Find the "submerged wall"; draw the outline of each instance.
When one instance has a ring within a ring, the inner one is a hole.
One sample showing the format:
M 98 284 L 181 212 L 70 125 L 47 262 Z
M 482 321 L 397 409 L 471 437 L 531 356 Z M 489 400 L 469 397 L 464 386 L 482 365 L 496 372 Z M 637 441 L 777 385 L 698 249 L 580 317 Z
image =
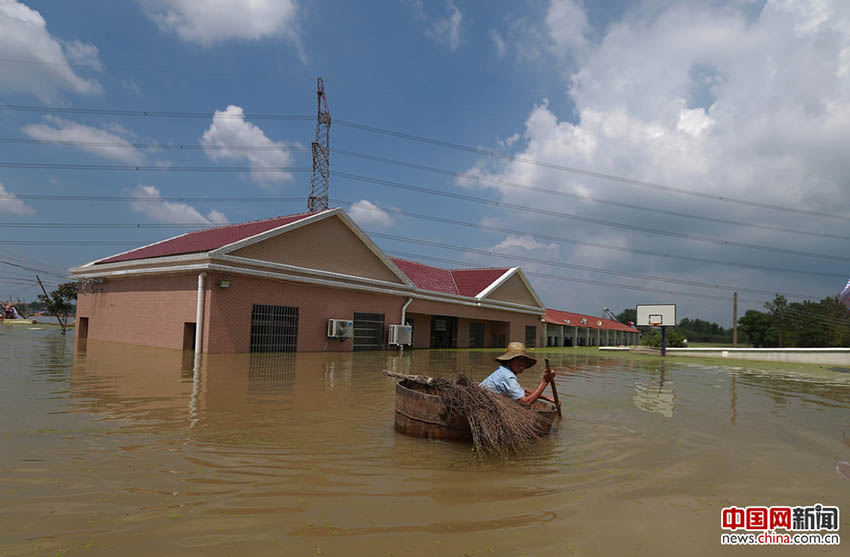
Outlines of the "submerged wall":
M 668 348 L 667 350 L 671 355 L 684 356 L 711 357 L 746 360 L 837 365 L 850 365 L 850 348 L 729 348 L 715 347 L 713 348 Z
M 667 348 L 668 355 L 673 356 L 708 357 L 726 359 L 817 364 L 827 365 L 850 366 L 850 348 L 740 348 L 706 347 L 704 348 Z M 618 350 L 615 348 L 600 348 L 600 350 Z

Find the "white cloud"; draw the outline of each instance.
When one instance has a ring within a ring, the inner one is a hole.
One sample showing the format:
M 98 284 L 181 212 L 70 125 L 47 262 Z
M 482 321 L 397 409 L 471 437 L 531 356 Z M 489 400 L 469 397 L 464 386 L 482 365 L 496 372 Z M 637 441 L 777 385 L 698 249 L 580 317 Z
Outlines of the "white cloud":
M 63 41 L 63 50 L 66 58 L 70 64 L 86 67 L 93 70 L 102 71 L 103 67 L 99 59 L 99 52 L 96 46 L 90 43 L 84 43 L 78 40 Z
M 426 36 L 437 42 L 446 46 L 452 51 L 456 51 L 459 47 L 462 41 L 461 34 L 461 26 L 463 17 L 461 12 L 451 0 L 447 0 L 447 10 L 445 16 L 434 20 L 426 31 Z
M 489 35 L 494 44 L 496 48 L 497 53 L 500 58 L 504 57 L 507 52 L 507 46 L 505 40 L 499 32 L 494 29 L 490 29 Z
M 135 212 L 145 215 L 158 222 L 176 224 L 225 224 L 229 222 L 223 214 L 215 210 L 211 211 L 206 217 L 193 207 L 184 203 L 163 200 L 159 190 L 154 186 L 140 184 L 131 194 L 135 198 L 131 203 L 131 209 Z
M 202 136 L 201 143 L 207 156 L 213 161 L 226 160 L 248 161 L 252 169 L 251 178 L 263 187 L 270 187 L 277 183 L 294 179 L 291 173 L 279 170 L 261 170 L 265 168 L 275 168 L 292 166 L 293 156 L 283 143 L 273 141 L 266 136 L 262 129 L 245 121 L 244 110 L 239 106 L 229 105 L 224 111 L 215 111 L 212 123 Z M 239 147 L 251 147 L 249 149 Z
M 850 132 L 850 3 L 840 0 L 812 2 L 768 1 L 758 13 L 750 6 L 648 1 L 628 7 L 621 21 L 606 22 L 604 28 L 591 29 L 578 1 L 552 0 L 544 20 L 557 53 L 552 70 L 563 75 L 569 113 L 560 114 L 543 99 L 531 110 L 514 148 L 518 157 L 667 185 L 691 191 L 838 214 L 850 214 L 850 202 L 844 186 L 850 167 L 846 153 Z M 848 233 L 845 223 L 665 193 L 616 181 L 585 176 L 512 160 L 507 162 L 479 161 L 466 173 L 578 195 L 580 199 L 532 193 L 505 185 L 458 179 L 458 186 L 494 189 L 504 200 L 559 212 L 642 226 L 822 253 L 842 253 L 840 242 L 710 223 L 592 202 L 590 197 L 660 209 L 752 223 L 832 233 Z M 835 272 L 836 264 L 671 239 L 562 220 L 516 215 L 522 229 L 608 243 L 614 237 L 627 248 L 791 268 Z M 836 288 L 827 278 L 745 270 L 626 253 L 599 264 L 605 268 L 781 291 L 833 294 Z M 632 305 L 637 296 L 649 303 L 651 295 L 588 287 L 573 299 L 590 305 L 575 310 Z M 593 249 L 565 248 L 561 260 L 579 263 L 593 261 Z M 729 324 L 726 309 L 707 317 Z M 688 291 L 687 287 L 654 283 L 652 287 Z M 556 297 L 564 284 L 547 287 Z M 552 304 L 569 305 L 555 298 Z
M 503 253 L 508 253 L 516 255 L 528 255 L 531 257 L 558 257 L 560 250 L 560 246 L 556 243 L 545 243 L 538 241 L 532 236 L 528 234 L 511 234 L 501 242 L 491 248 L 495 251 Z
M 126 89 L 136 94 L 137 95 L 141 96 L 142 94 L 141 88 L 132 80 L 122 80 L 122 86 Z
M 72 146 L 103 157 L 133 164 L 139 163 L 144 155 L 128 141 L 119 135 L 97 128 L 52 116 L 46 116 L 45 120 L 49 123 L 31 124 L 23 127 L 22 131 L 30 137 L 41 141 L 81 142 L 81 144 Z M 119 123 L 112 125 L 113 131 L 120 130 L 126 134 L 127 132 Z
M 254 0 L 241 2 L 230 0 L 140 0 L 146 15 L 162 30 L 176 33 L 182 40 L 208 46 L 218 42 L 235 39 L 240 40 L 256 40 L 276 37 L 289 39 L 297 44 L 299 31 L 296 18 L 298 10 L 298 6 L 295 0 Z
M 69 63 L 78 63 L 93 69 L 101 69 L 97 54 L 97 48 L 93 45 L 77 41 L 65 42 L 65 47 L 47 31 L 45 20 L 40 13 L 15 0 L 0 0 L 0 48 L 3 58 L 10 60 L 7 72 L 0 76 L 0 91 L 29 92 L 45 100 L 52 100 L 61 89 L 84 94 L 93 94 L 102 92 L 99 82 L 78 77 Z
M 545 18 L 545 23 L 550 37 L 554 44 L 554 51 L 563 58 L 576 57 L 584 52 L 588 45 L 586 35 L 589 28 L 586 14 L 580 1 L 570 0 L 552 0 Z
M 22 215 L 27 215 L 34 214 L 35 210 L 25 204 L 25 203 L 12 193 L 7 191 L 2 183 L 0 183 L 0 213 L 8 213 Z
M 393 220 L 390 214 L 376 205 L 367 200 L 360 200 L 352 205 L 349 211 L 349 215 L 360 227 L 373 226 L 380 228 L 387 228 L 393 224 Z

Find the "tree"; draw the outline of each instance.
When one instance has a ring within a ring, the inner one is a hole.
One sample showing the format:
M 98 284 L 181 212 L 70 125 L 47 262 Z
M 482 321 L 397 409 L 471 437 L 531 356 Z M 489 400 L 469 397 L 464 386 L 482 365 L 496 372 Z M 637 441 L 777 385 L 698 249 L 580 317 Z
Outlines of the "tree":
M 732 333 L 731 329 L 725 329 L 716 323 L 706 321 L 699 319 L 682 318 L 676 328 L 680 332 L 691 342 L 729 343 L 732 341 Z
M 669 326 L 666 331 L 666 347 L 685 347 L 685 339 L 677 329 Z M 662 341 L 662 334 L 660 329 L 656 328 L 641 336 L 641 344 L 646 346 L 661 347 Z
M 68 323 L 68 315 L 74 311 L 78 290 L 77 283 L 73 282 L 60 284 L 57 288 L 48 295 L 43 285 L 37 275 L 38 281 L 44 293 L 38 296 L 39 300 L 45 305 L 48 312 L 56 317 L 61 327 L 61 334 L 66 334 Z
M 773 318 L 769 315 L 756 310 L 748 310 L 743 317 L 739 318 L 739 325 L 743 334 L 747 337 L 749 343 L 754 347 L 773 347 L 778 345 L 779 341 Z
M 622 312 L 617 315 L 616 316 L 617 321 L 624 324 L 628 324 L 630 322 L 635 323 L 637 320 L 636 308 L 625 308 Z

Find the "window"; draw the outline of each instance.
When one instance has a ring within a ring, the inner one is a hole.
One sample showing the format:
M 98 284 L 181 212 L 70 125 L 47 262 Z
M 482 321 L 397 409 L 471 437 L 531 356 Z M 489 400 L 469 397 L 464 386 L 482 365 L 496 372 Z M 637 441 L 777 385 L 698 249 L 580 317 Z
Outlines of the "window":
M 266 305 L 255 304 L 252 309 L 251 324 L 251 333 L 250 352 L 295 352 L 297 347 L 298 323 L 299 308 L 295 307 Z
M 484 324 L 476 322 L 471 322 L 469 328 L 469 348 L 479 348 L 484 347 Z
M 525 343 L 527 348 L 531 348 L 536 347 L 536 326 L 525 326 Z
M 382 350 L 384 347 L 384 330 L 385 314 L 354 312 L 354 328 L 353 351 L 376 350 Z

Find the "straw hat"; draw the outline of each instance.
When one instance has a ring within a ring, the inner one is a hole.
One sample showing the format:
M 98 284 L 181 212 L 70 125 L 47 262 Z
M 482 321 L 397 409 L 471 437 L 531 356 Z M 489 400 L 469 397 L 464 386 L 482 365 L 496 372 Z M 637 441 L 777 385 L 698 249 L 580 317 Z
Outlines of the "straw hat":
M 506 353 L 495 358 L 498 362 L 507 362 L 518 357 L 522 357 L 526 359 L 527 363 L 527 367 L 531 367 L 537 363 L 537 360 L 527 355 L 524 343 L 515 341 L 508 344 L 507 351 Z

